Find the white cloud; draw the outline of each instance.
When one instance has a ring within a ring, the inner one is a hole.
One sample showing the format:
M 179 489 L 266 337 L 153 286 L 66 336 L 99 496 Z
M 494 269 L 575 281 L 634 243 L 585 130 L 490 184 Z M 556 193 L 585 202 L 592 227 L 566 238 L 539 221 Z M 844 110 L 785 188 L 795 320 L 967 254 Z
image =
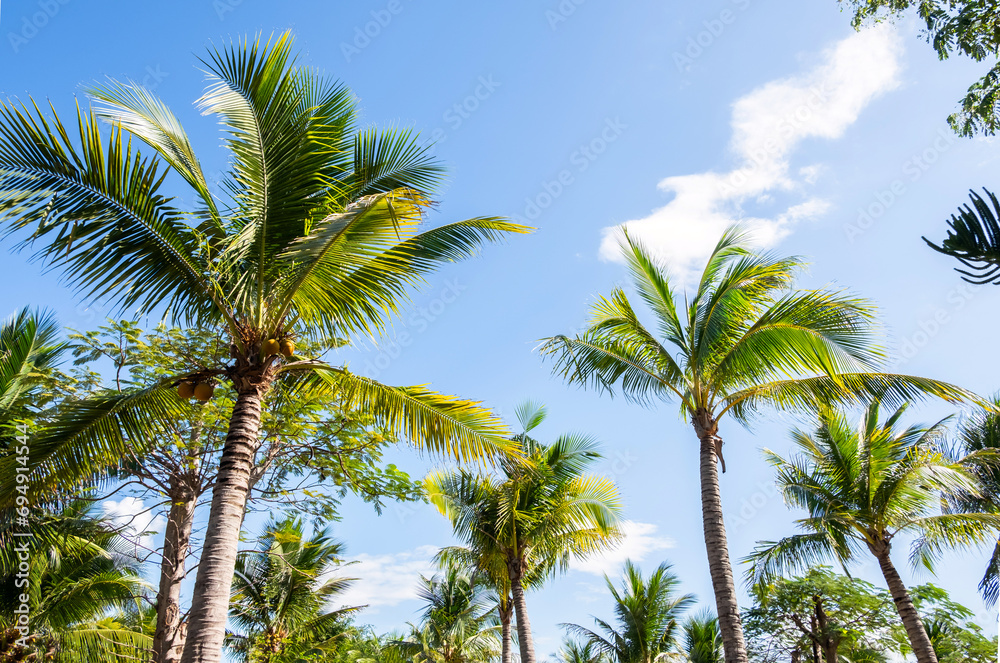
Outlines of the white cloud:
M 142 557 L 147 552 L 155 548 L 153 539 L 156 534 L 162 531 L 166 523 L 165 518 L 154 513 L 154 510 L 145 506 L 143 500 L 132 497 L 124 497 L 121 501 L 105 500 L 102 504 L 102 509 L 104 513 L 116 526 L 125 528 L 122 533 L 125 538 L 137 545 L 136 555 Z
M 738 165 L 728 173 L 709 172 L 669 177 L 659 183 L 658 188 L 673 195 L 673 200 L 642 218 L 624 223 L 633 237 L 638 238 L 664 261 L 680 283 L 686 281 L 707 257 L 725 228 L 737 220 L 749 226 L 760 246 L 771 247 L 789 234 L 794 223 L 819 216 L 829 208 L 828 202 L 812 198 L 766 217 L 745 216 L 743 203 L 772 203 L 776 193 L 799 193 L 804 186 L 814 183 L 823 169 L 818 163 L 805 167 L 790 175 L 790 155 L 805 138 L 839 138 L 874 98 L 898 86 L 902 46 L 890 27 L 882 25 L 851 35 L 823 53 L 822 62 L 806 74 L 769 82 L 734 102 L 732 109 L 732 130 L 731 149 Z M 620 261 L 618 227 L 605 227 L 599 253 L 603 260 Z
M 649 555 L 675 547 L 675 542 L 670 538 L 657 535 L 658 526 L 654 524 L 626 521 L 622 527 L 624 537 L 615 549 L 581 560 L 574 560 L 571 564 L 572 569 L 598 575 L 606 575 L 616 577 L 627 559 L 637 562 L 645 560 Z
M 417 597 L 417 591 L 420 575 L 431 576 L 436 568 L 432 558 L 439 550 L 434 546 L 422 546 L 413 550 L 390 554 L 378 555 L 362 554 L 357 557 L 355 562 L 339 569 L 338 574 L 359 579 L 352 587 L 339 597 L 337 602 L 342 606 L 367 605 L 373 608 L 380 606 L 394 606 Z

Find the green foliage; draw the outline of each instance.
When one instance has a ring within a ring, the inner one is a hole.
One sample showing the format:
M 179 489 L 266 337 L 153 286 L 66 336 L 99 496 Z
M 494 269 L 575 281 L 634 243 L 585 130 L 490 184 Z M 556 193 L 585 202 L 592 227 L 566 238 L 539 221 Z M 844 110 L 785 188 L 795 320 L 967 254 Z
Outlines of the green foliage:
M 917 537 L 909 556 L 912 563 L 931 569 L 944 550 L 994 541 L 992 533 L 1000 526 L 1000 515 L 977 513 L 955 513 L 942 509 L 942 496 L 958 494 L 979 494 L 977 479 L 967 464 L 951 459 L 941 452 L 938 442 L 944 431 L 944 421 L 928 427 L 913 425 L 901 429 L 898 424 L 906 408 L 901 407 L 880 423 L 878 402 L 870 404 L 859 426 L 852 426 L 843 413 L 828 409 L 821 412 L 819 429 L 813 433 L 797 431 L 792 436 L 799 453 L 788 460 L 767 449 L 764 454 L 777 471 L 777 484 L 789 506 L 806 509 L 808 516 L 796 521 L 807 533 L 760 544 L 747 561 L 753 564 L 748 583 L 766 585 L 781 575 L 804 570 L 810 563 L 832 557 L 845 566 L 864 550 L 876 555 L 888 551 L 897 532 L 907 532 Z
M 984 76 L 970 86 L 966 95 L 960 102 L 960 111 L 948 117 L 949 123 L 957 134 L 968 137 L 978 134 L 993 136 L 1000 127 L 1000 64 L 997 60 L 1000 53 L 1000 15 L 994 0 L 839 0 L 850 4 L 854 13 L 853 24 L 857 29 L 870 21 L 896 16 L 914 8 L 925 26 L 925 37 L 942 61 L 954 55 L 964 55 L 977 62 L 994 61 L 993 66 Z
M 883 661 L 903 644 L 898 638 L 900 628 L 888 593 L 862 580 L 834 573 L 826 567 L 812 567 L 803 576 L 777 579 L 773 584 L 757 590 L 757 604 L 744 615 L 751 659 L 759 663 L 784 661 L 793 652 L 811 652 L 814 641 L 831 647 L 847 660 Z
M 70 504 L 60 513 L 35 512 L 21 531 L 31 531 L 31 538 L 5 539 L 3 544 L 27 548 L 14 563 L 4 563 L 0 570 L 0 632 L 10 632 L 19 626 L 17 611 L 23 603 L 27 605 L 29 621 L 26 631 L 28 649 L 59 663 L 103 663 L 128 659 L 144 660 L 149 654 L 151 635 L 138 617 L 144 610 L 148 587 L 139 574 L 139 565 L 130 551 L 131 546 L 106 521 L 92 516 L 89 505 L 79 502 Z M 0 658 L 17 655 L 19 646 L 8 642 L 6 650 L 0 650 Z M 19 564 L 27 560 L 27 571 Z
M 943 589 L 932 584 L 926 584 L 913 587 L 911 592 L 915 606 L 920 612 L 940 663 L 993 663 L 997 655 L 997 637 L 990 639 L 984 635 L 982 627 L 972 621 L 973 613 L 966 607 L 951 600 L 947 592 Z M 896 637 L 905 641 L 905 636 L 901 633 Z
M 331 539 L 327 530 L 319 530 L 306 538 L 302 521 L 293 517 L 268 524 L 264 531 L 257 550 L 239 555 L 234 577 L 230 617 L 237 630 L 227 637 L 227 644 L 237 660 L 249 663 L 295 663 L 319 660 L 336 650 L 348 627 L 346 616 L 357 607 L 329 611 L 328 603 L 351 586 L 353 579 L 330 575 L 339 567 L 343 545 Z
M 724 654 L 722 637 L 717 618 L 710 612 L 706 611 L 686 619 L 683 627 L 684 637 L 681 649 L 687 659 L 687 663 L 724 663 Z
M 695 603 L 694 595 L 677 595 L 680 579 L 670 571 L 670 565 L 664 562 L 646 579 L 629 559 L 625 564 L 621 590 L 605 575 L 605 581 L 614 600 L 617 627 L 604 620 L 595 618 L 596 631 L 574 624 L 562 624 L 575 636 L 581 638 L 607 659 L 616 663 L 653 663 L 677 647 L 682 629 L 680 619 L 683 613 Z M 704 656 L 704 642 L 692 647 L 692 654 Z M 689 635 L 698 636 L 697 627 L 693 625 Z M 715 652 L 722 648 L 720 642 Z
M 875 372 L 886 356 L 877 343 L 872 304 L 840 292 L 792 289 L 796 275 L 803 265 L 800 259 L 753 253 L 746 235 L 734 226 L 720 239 L 692 296 L 680 298 L 669 281 L 668 272 L 641 243 L 623 233 L 620 244 L 638 296 L 654 315 L 655 332 L 644 325 L 624 290 L 618 288 L 595 305 L 586 332 L 575 337 L 557 336 L 544 341 L 542 353 L 555 359 L 555 371 L 570 382 L 613 393 L 619 389 L 628 399 L 642 404 L 678 400 L 684 417 L 710 419 L 701 423 L 714 426 L 727 413 L 745 424 L 766 407 L 809 412 L 824 404 L 840 403 L 859 404 L 874 396 L 896 404 L 931 394 L 953 402 L 979 399 L 965 390 L 929 379 Z
M 972 204 L 959 208 L 957 215 L 953 215 L 948 223 L 949 227 L 948 235 L 939 247 L 924 237 L 924 241 L 934 250 L 957 259 L 966 269 L 956 268 L 965 281 L 978 285 L 1000 282 L 1000 203 L 994 194 L 983 189 L 993 208 L 974 191 L 969 191 Z
M 430 500 L 452 523 L 456 536 L 465 543 L 466 549 L 446 549 L 443 554 L 467 563 L 489 577 L 503 597 L 508 593 L 515 574 L 524 588 L 538 584 L 551 573 L 568 568 L 571 556 L 583 557 L 606 548 L 617 540 L 622 506 L 616 486 L 608 479 L 582 474 L 600 458 L 596 441 L 589 437 L 571 434 L 561 436 L 551 445 L 547 446 L 528 436 L 528 423 L 540 424 L 545 412 L 537 407 L 521 419 L 526 431 L 514 438 L 516 455 L 500 459 L 501 476 L 475 474 L 465 470 L 431 473 L 424 482 Z
M 497 597 L 490 582 L 480 575 L 470 574 L 460 566 L 446 565 L 441 572 L 431 578 L 421 577 L 419 597 L 425 604 L 420 623 L 416 625 L 410 624 L 410 633 L 407 637 L 390 642 L 390 647 L 405 663 L 472 663 L 491 659 L 500 653 L 500 628 L 497 617 Z

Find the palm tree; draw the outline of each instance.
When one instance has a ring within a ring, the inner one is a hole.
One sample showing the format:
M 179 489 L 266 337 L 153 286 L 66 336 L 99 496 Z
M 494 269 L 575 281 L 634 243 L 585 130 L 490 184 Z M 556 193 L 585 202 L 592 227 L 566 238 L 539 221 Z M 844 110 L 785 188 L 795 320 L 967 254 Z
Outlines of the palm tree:
M 461 566 L 449 565 L 432 578 L 421 577 L 419 596 L 426 604 L 419 626 L 411 624 L 411 634 L 405 639 L 392 642 L 390 647 L 411 663 L 476 663 L 494 658 L 499 649 L 496 607 L 497 602 L 490 583 L 481 576 L 470 574 Z
M 516 617 L 518 643 L 522 663 L 535 663 L 535 655 L 524 591 L 540 584 L 545 577 L 568 567 L 571 556 L 583 557 L 612 545 L 618 539 L 621 505 L 617 489 L 610 480 L 582 474 L 599 457 L 596 441 L 589 437 L 571 434 L 561 436 L 549 447 L 526 435 L 545 420 L 545 407 L 528 402 L 518 408 L 517 413 L 524 430 L 515 439 L 520 456 L 500 459 L 502 477 L 485 476 L 463 471 L 433 473 L 426 478 L 425 485 L 429 499 L 452 523 L 456 536 L 464 542 L 468 553 L 453 549 L 444 553 L 482 570 L 498 589 L 500 597 L 509 590 Z M 504 644 L 510 650 L 509 613 L 500 612 L 506 621 Z
M 346 629 L 345 616 L 357 607 L 327 611 L 328 602 L 351 586 L 352 579 L 329 575 L 338 567 L 344 545 L 331 539 L 326 529 L 316 531 L 306 539 L 301 519 L 288 518 L 266 525 L 257 550 L 238 556 L 229 616 L 240 632 L 227 636 L 227 644 L 239 661 L 266 663 L 291 660 L 308 652 L 312 655 L 330 652 Z
M 54 372 L 66 349 L 66 344 L 59 340 L 60 330 L 52 314 L 41 310 L 33 311 L 25 307 L 10 316 L 0 327 L 0 426 L 2 430 L 0 437 L 5 450 L 16 435 L 10 429 L 17 422 L 34 421 L 40 411 L 55 398 L 53 380 Z
M 682 651 L 686 658 L 687 663 L 722 663 L 724 656 L 722 640 L 717 618 L 708 611 L 691 617 L 685 622 L 683 629 L 684 637 Z
M 604 663 L 606 659 L 604 655 L 592 641 L 588 640 L 580 642 L 572 638 L 564 638 L 563 644 L 556 656 L 557 660 L 563 663 Z
M 605 580 L 614 600 L 618 628 L 607 621 L 595 618 L 597 631 L 574 624 L 562 624 L 571 632 L 591 644 L 613 663 L 654 663 L 675 649 L 681 628 L 680 619 L 683 613 L 696 602 L 692 594 L 677 595 L 680 579 L 670 571 L 671 566 L 664 561 L 648 578 L 643 578 L 641 571 L 628 559 L 625 564 L 621 591 L 607 575 Z
M 101 663 L 146 657 L 151 645 L 151 634 L 133 626 L 131 617 L 143 612 L 148 587 L 140 575 L 139 563 L 128 554 L 130 545 L 106 521 L 91 514 L 91 505 L 83 502 L 71 502 L 60 512 L 46 515 L 44 524 L 49 533 L 44 539 L 16 539 L 18 550 L 24 549 L 20 563 L 27 563 L 27 571 L 19 564 L 0 566 L 0 631 L 6 647 L 0 649 L 0 660 L 49 660 L 68 663 Z M 28 610 L 27 621 L 18 620 L 25 604 Z
M 958 213 L 953 215 L 948 223 L 949 229 L 947 236 L 939 246 L 924 237 L 924 241 L 935 251 L 952 257 L 959 261 L 965 269 L 955 268 L 966 282 L 978 285 L 993 283 L 1000 283 L 1000 220 L 1000 202 L 992 192 L 983 189 L 989 203 L 974 191 L 970 190 L 971 203 L 959 208 Z
M 956 444 L 948 451 L 951 458 L 968 466 L 977 478 L 980 493 L 954 495 L 950 501 L 952 509 L 959 512 L 978 513 L 1000 513 L 1000 467 L 989 459 L 984 462 L 975 462 L 981 455 L 1000 453 L 1000 397 L 994 397 L 991 409 L 982 408 L 972 413 L 958 428 Z M 984 575 L 979 584 L 980 592 L 988 608 L 995 606 L 1000 595 L 1000 537 L 999 535 Z
M 467 258 L 481 245 L 526 229 L 498 218 L 475 218 L 420 232 L 420 225 L 441 170 L 408 131 L 357 129 L 357 103 L 347 88 L 295 63 L 289 34 L 266 43 L 248 40 L 211 51 L 205 61 L 211 82 L 197 107 L 220 119 L 230 157 L 220 199 L 213 194 L 182 124 L 160 99 L 137 85 L 113 83 L 90 91 L 100 110 L 78 112 L 78 145 L 62 121 L 31 104 L 8 104 L 0 108 L 0 211 L 10 231 L 33 229 L 28 242 L 43 244 L 38 254 L 51 266 L 65 268 L 65 278 L 88 298 L 116 302 L 122 310 L 167 313 L 180 324 L 222 325 L 232 361 L 162 380 L 146 389 L 110 395 L 78 410 L 76 418 L 34 445 L 36 460 L 63 454 L 85 470 L 125 451 L 125 437 L 104 420 L 137 432 L 177 405 L 169 390 L 183 382 L 201 384 L 205 395 L 216 381 L 230 385 L 237 395 L 214 489 L 206 537 L 194 589 L 183 663 L 217 663 L 220 659 L 237 543 L 257 448 L 262 402 L 276 381 L 296 379 L 305 387 L 335 391 L 349 408 L 367 411 L 414 443 L 463 458 L 479 457 L 505 446 L 503 427 L 477 403 L 441 396 L 421 387 L 390 388 L 314 358 L 295 356 L 292 341 L 298 336 L 331 339 L 381 332 L 408 292 L 439 264 Z M 164 178 L 174 172 L 190 186 L 198 204 L 184 212 L 163 190 Z M 108 451 L 96 460 L 72 456 L 83 445 Z M 140 155 L 130 136 L 154 150 L 155 156 Z M 113 124 L 107 143 L 101 135 L 100 117 Z
M 939 450 L 937 441 L 943 433 L 944 421 L 929 427 L 914 425 L 902 429 L 897 426 L 907 406 L 902 406 L 880 423 L 880 405 L 876 400 L 867 409 L 859 427 L 852 427 L 844 414 L 827 408 L 820 415 L 820 428 L 813 434 L 797 431 L 792 435 L 799 453 L 788 460 L 767 449 L 764 454 L 777 470 L 777 484 L 789 505 L 806 509 L 809 516 L 797 522 L 806 533 L 760 544 L 747 561 L 753 564 L 750 582 L 766 586 L 779 575 L 804 569 L 808 564 L 833 557 L 845 567 L 866 550 L 877 560 L 918 663 L 937 663 L 933 647 L 911 598 L 891 558 L 892 542 L 901 532 L 917 537 L 910 555 L 912 563 L 933 570 L 934 563 L 946 549 L 989 542 L 1000 523 L 999 515 L 942 513 L 942 497 L 958 492 L 978 494 L 977 479 L 964 463 L 952 461 Z
M 874 343 L 873 312 L 868 303 L 842 293 L 823 290 L 796 290 L 791 287 L 803 261 L 751 252 L 744 233 L 733 227 L 723 235 L 709 259 L 693 296 L 680 302 L 666 270 L 641 244 L 623 233 L 620 245 L 639 297 L 655 314 L 655 332 L 644 326 L 624 290 L 618 289 L 595 305 L 588 329 L 576 337 L 556 336 L 543 341 L 542 353 L 555 358 L 555 371 L 570 382 L 614 393 L 616 386 L 631 401 L 648 406 L 659 401 L 680 401 L 682 415 L 691 422 L 700 445 L 700 478 L 705 541 L 727 663 L 746 663 L 747 655 L 727 545 L 717 467 L 722 458 L 721 422 L 727 415 L 744 425 L 764 408 L 807 410 L 825 401 L 854 403 L 877 392 L 893 399 L 909 399 L 929 393 L 953 401 L 974 397 L 964 390 L 928 379 L 874 372 L 885 354 Z

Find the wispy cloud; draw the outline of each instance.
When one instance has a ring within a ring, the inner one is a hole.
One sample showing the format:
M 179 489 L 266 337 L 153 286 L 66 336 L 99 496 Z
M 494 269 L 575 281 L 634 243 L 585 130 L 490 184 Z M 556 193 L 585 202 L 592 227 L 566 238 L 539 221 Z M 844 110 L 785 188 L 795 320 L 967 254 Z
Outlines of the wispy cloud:
M 394 606 L 417 597 L 417 591 L 420 575 L 433 575 L 435 568 L 433 558 L 439 549 L 434 546 L 422 546 L 409 551 L 380 555 L 361 554 L 356 557 L 354 563 L 340 567 L 337 575 L 358 578 L 357 582 L 336 601 L 343 606 L 360 605 L 367 605 L 371 608 L 382 606 Z
M 657 186 L 674 198 L 645 217 L 623 224 L 670 267 L 675 278 L 684 283 L 709 254 L 724 229 L 738 219 L 749 227 L 762 247 L 772 246 L 788 235 L 795 223 L 818 217 L 830 208 L 829 202 L 809 195 L 806 189 L 822 175 L 822 166 L 814 164 L 790 173 L 790 156 L 804 139 L 812 138 L 839 139 L 872 100 L 898 86 L 902 45 L 889 26 L 877 26 L 839 41 L 823 53 L 822 62 L 807 73 L 766 83 L 733 104 L 731 149 L 737 166 L 729 172 L 710 172 L 668 177 Z M 621 261 L 618 245 L 618 227 L 605 228 L 599 254 L 603 260 Z M 749 203 L 780 210 L 761 216 L 748 215 L 745 206 Z M 777 197 L 795 200 L 778 205 Z
M 672 539 L 657 534 L 658 526 L 654 524 L 630 521 L 626 521 L 622 527 L 623 539 L 614 549 L 582 560 L 573 560 L 571 568 L 582 572 L 600 575 L 616 576 L 627 559 L 637 562 L 642 561 L 654 553 L 658 553 L 675 547 L 675 543 Z
M 123 528 L 122 535 L 137 546 L 136 555 L 142 557 L 150 550 L 154 549 L 154 536 L 163 530 L 166 522 L 165 518 L 154 513 L 153 509 L 145 506 L 143 500 L 132 497 L 124 497 L 121 501 L 106 500 L 101 504 L 104 514 L 118 527 Z

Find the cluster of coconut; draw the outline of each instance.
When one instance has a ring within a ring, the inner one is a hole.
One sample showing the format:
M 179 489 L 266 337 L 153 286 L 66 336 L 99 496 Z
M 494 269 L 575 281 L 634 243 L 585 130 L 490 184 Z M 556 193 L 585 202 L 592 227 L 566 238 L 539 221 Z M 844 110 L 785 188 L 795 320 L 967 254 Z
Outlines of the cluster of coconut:
M 186 400 L 192 397 L 202 402 L 206 402 L 212 398 L 215 387 L 213 383 L 203 382 L 181 381 L 178 387 L 177 393 L 180 398 Z
M 194 398 L 202 402 L 208 402 L 214 395 L 215 385 L 209 382 L 199 382 L 188 380 L 179 382 L 177 393 L 182 400 Z M 281 340 L 269 339 L 262 344 L 262 353 L 265 357 L 280 354 L 287 358 L 294 354 L 295 346 L 291 339 L 286 338 Z
M 293 356 L 295 349 L 294 342 L 290 339 L 286 338 L 279 341 L 276 339 L 267 339 L 262 345 L 262 353 L 264 357 L 280 354 L 287 358 Z

